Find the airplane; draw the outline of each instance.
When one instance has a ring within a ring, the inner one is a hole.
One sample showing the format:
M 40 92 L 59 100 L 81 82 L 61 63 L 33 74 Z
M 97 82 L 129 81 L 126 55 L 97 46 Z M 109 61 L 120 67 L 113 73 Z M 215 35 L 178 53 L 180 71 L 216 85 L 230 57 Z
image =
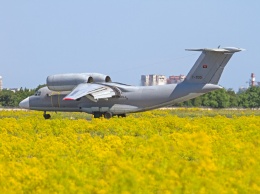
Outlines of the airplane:
M 234 53 L 242 51 L 245 49 L 233 47 L 227 47 L 225 48 L 219 48 L 185 49 L 188 51 L 201 51 L 201 54 L 182 83 L 151 86 L 133 86 L 116 82 L 112 82 L 110 76 L 98 73 L 79 73 L 59 74 L 48 76 L 46 82 L 46 86 L 40 89 L 32 96 L 28 97 L 20 102 L 19 107 L 26 109 L 44 111 L 43 115 L 45 119 L 50 119 L 51 115 L 46 113 L 47 111 L 82 112 L 93 114 L 95 119 L 103 116 L 108 119 L 114 116 L 125 117 L 127 113 L 141 112 L 168 106 L 188 100 L 212 91 L 217 90 L 222 88 L 218 83 L 224 68 Z

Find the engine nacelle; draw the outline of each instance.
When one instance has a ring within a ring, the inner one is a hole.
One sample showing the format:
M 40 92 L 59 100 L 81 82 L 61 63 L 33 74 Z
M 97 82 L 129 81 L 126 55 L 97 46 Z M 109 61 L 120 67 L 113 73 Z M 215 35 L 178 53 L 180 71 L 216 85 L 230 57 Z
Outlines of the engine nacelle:
M 110 77 L 111 76 L 103 75 L 105 74 L 94 73 L 90 73 L 87 75 L 89 75 L 93 78 L 93 82 L 111 82 L 112 81 Z
M 97 73 L 72 73 L 70 74 L 59 74 L 48 76 L 46 80 L 47 86 L 50 90 L 57 91 L 70 91 L 79 84 L 82 83 L 102 82 L 111 82 L 111 78 L 109 76 Z

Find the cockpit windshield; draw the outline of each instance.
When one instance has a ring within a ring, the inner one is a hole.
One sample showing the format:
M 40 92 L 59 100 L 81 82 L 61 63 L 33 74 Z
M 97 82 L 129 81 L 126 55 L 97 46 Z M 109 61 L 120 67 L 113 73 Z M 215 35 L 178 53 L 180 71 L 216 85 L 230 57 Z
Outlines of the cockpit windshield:
M 40 96 L 41 95 L 41 91 L 36 91 L 34 95 L 36 96 Z

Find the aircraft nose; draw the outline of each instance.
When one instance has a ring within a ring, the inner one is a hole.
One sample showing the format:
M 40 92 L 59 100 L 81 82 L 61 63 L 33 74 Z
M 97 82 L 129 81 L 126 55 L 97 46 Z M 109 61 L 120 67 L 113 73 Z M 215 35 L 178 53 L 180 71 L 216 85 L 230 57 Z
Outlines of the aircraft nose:
M 29 109 L 30 108 L 29 105 L 29 97 L 25 98 L 27 99 L 22 100 L 19 104 L 20 107 L 25 109 Z

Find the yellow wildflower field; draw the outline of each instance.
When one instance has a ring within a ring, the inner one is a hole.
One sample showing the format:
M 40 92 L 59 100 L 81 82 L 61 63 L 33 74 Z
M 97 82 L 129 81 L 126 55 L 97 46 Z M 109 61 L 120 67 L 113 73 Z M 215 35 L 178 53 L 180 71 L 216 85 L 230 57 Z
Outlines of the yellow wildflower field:
M 186 112 L 185 115 L 176 115 L 167 109 L 129 115 L 125 118 L 102 119 L 83 118 L 87 115 L 74 113 L 53 115 L 52 119 L 44 120 L 41 112 L 27 111 L 0 111 L 0 193 L 260 193 L 260 116 L 251 111 L 248 115 L 243 112 L 237 116 L 237 110 L 227 114 L 222 114 L 196 109 L 180 110 L 175 111 Z

